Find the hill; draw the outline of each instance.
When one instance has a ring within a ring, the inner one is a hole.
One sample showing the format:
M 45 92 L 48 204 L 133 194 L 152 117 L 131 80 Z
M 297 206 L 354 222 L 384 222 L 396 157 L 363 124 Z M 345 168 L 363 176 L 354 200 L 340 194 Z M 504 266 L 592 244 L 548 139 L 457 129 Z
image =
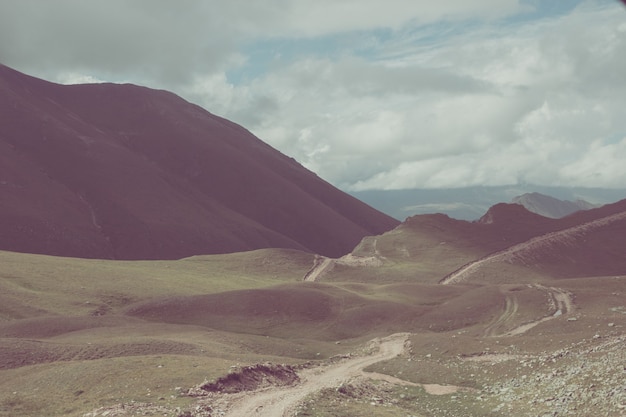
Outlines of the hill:
M 504 245 L 496 251 L 478 259 L 474 263 L 485 264 L 485 260 L 498 263 L 501 271 L 503 267 L 501 263 L 526 267 L 543 274 L 556 278 L 573 278 L 587 276 L 605 276 L 622 274 L 626 269 L 626 264 L 623 248 L 626 244 L 626 199 L 615 203 L 598 208 L 580 211 L 560 219 L 546 219 L 542 221 L 527 222 L 526 232 L 531 231 L 532 237 L 522 234 L 523 228 L 518 231 L 502 229 L 504 236 L 511 236 L 510 244 Z M 509 215 L 502 215 L 496 224 L 511 224 L 514 217 L 510 215 L 514 205 L 510 205 L 508 210 L 504 209 Z M 500 282 L 504 279 L 500 275 Z
M 626 200 L 554 220 L 532 213 L 518 204 L 498 204 L 477 222 L 458 221 L 441 214 L 415 216 L 383 235 L 365 237 L 351 254 L 335 259 L 295 250 L 268 249 L 230 254 L 197 256 L 173 261 L 128 261 L 67 258 L 0 251 L 0 416 L 48 416 L 169 415 L 178 417 L 237 416 L 255 411 L 260 416 L 274 416 L 277 409 L 299 410 L 297 415 L 382 415 L 452 415 L 487 416 L 509 410 L 511 415 L 532 416 L 558 413 L 571 416 L 619 415 L 626 402 L 623 381 L 626 271 L 625 258 Z
M 579 199 L 575 201 L 563 200 L 539 193 L 534 192 L 532 193 L 527 193 L 513 198 L 512 203 L 519 204 L 523 206 L 530 211 L 546 217 L 555 218 L 560 218 L 581 210 L 587 210 L 595 207 L 595 205 Z
M 626 214 L 626 201 L 552 220 L 529 212 L 516 203 L 493 206 L 479 222 L 466 222 L 439 215 L 416 216 L 389 232 L 365 238 L 351 254 L 335 260 L 296 250 L 268 249 L 233 254 L 197 256 L 174 261 L 120 261 L 65 258 L 0 251 L 0 416 L 49 416 L 166 415 L 181 417 L 216 415 L 237 416 L 242 408 L 272 417 L 277 407 L 297 407 L 299 415 L 380 415 L 453 415 L 484 416 L 510 406 L 514 416 L 540 416 L 556 409 L 564 415 L 618 415 L 626 402 L 623 386 L 625 306 L 624 258 Z
M 211 114 L 171 93 L 132 85 L 101 84 L 85 85 L 59 85 L 30 77 L 0 64 L 0 249 L 24 252 L 93 258 L 136 259 L 174 259 L 197 254 L 224 253 L 271 247 L 291 248 L 335 256 L 347 253 L 366 235 L 379 234 L 394 227 L 398 222 L 335 188 L 293 160 L 267 145 L 240 126 Z
M 593 209 L 580 211 L 560 219 L 552 219 L 530 212 L 521 205 L 501 203 L 493 206 L 477 221 L 470 222 L 451 218 L 443 214 L 416 215 L 411 217 L 394 229 L 379 236 L 365 238 L 352 252 L 353 256 L 370 259 L 369 264 L 378 266 L 374 269 L 338 266 L 329 277 L 333 279 L 386 282 L 396 280 L 416 281 L 426 283 L 437 282 L 460 268 L 494 257 L 498 260 L 490 271 L 481 270 L 481 274 L 502 283 L 507 281 L 501 273 L 503 268 L 515 265 L 522 268 L 515 271 L 528 277 L 517 276 L 514 280 L 526 280 L 535 274 L 557 278 L 569 278 L 585 276 L 621 275 L 626 268 L 623 248 L 626 244 L 626 236 L 623 232 L 626 225 L 626 200 Z M 516 257 L 500 255 L 515 251 Z

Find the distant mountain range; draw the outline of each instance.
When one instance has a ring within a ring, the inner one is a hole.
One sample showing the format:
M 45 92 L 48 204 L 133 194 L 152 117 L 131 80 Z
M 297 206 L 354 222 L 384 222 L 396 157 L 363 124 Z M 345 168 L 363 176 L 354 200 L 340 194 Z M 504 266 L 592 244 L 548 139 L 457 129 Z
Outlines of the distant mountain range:
M 59 85 L 30 77 L 0 64 L 0 250 L 93 258 L 136 259 L 174 259 L 199 254 L 235 252 L 268 247 L 290 248 L 337 256 L 350 252 L 363 236 L 381 233 L 398 225 L 398 221 L 370 207 L 327 183 L 292 159 L 271 148 L 242 127 L 208 112 L 171 93 L 132 85 L 101 84 L 83 85 Z
M 534 192 L 536 193 L 527 193 L 513 198 L 512 202 L 523 206 L 530 211 L 545 217 L 554 218 L 561 218 L 581 210 L 588 210 L 597 206 L 583 200 L 570 201 L 566 200 L 561 200 L 542 194 Z
M 486 187 L 481 186 L 452 189 L 420 189 L 398 190 L 374 190 L 351 192 L 353 196 L 401 221 L 412 215 L 434 213 L 442 213 L 456 219 L 469 220 L 477 220 L 486 213 L 489 208 L 498 203 L 511 202 L 517 197 L 527 194 L 537 193 L 560 200 L 573 202 L 577 206 L 576 201 L 584 201 L 594 207 L 601 205 L 615 202 L 626 198 L 626 189 L 619 189 L 555 187 L 541 186 L 530 184 L 520 184 L 518 185 Z M 527 208 L 533 211 L 533 205 L 541 206 L 546 210 L 544 215 L 551 214 L 547 217 L 558 217 L 568 209 L 562 208 L 553 213 L 544 206 L 548 203 L 534 200 L 533 204 L 529 202 Z M 578 209 L 590 208 L 584 204 Z

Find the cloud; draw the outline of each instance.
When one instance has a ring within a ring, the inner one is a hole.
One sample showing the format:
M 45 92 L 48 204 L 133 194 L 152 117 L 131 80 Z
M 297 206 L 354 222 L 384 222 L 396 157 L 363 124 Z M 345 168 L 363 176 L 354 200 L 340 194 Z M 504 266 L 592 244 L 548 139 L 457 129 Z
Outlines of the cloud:
M 3 1 L 3 10 L 0 14 L 0 49 L 3 59 L 17 66 L 32 68 L 39 74 L 82 71 L 98 78 L 117 79 L 142 79 L 148 82 L 160 82 L 174 85 L 183 81 L 189 72 L 221 70 L 236 51 L 235 43 L 237 39 L 227 30 L 228 23 L 212 12 L 208 2 L 190 1 L 183 7 L 161 0 L 87 2 L 79 0 L 60 0 L 52 2 L 43 2 L 35 0 L 24 0 L 16 2 Z
M 296 0 L 280 3 L 285 7 L 284 18 L 279 22 L 273 22 L 277 27 L 275 34 L 285 36 L 321 36 L 341 32 L 369 30 L 375 28 L 385 28 L 398 29 L 410 22 L 422 24 L 442 20 L 459 20 L 471 18 L 492 19 L 512 14 L 524 9 L 518 0 L 482 0 L 469 2 L 461 0 L 447 0 L 434 2 L 427 0 L 345 0 L 341 1 L 329 0 L 310 1 L 306 0 Z
M 173 90 L 210 111 L 238 122 L 266 141 L 340 187 L 350 190 L 514 184 L 519 181 L 548 185 L 624 186 L 623 163 L 614 155 L 623 155 L 626 121 L 623 115 L 626 93 L 626 13 L 617 2 L 594 0 L 559 3 L 507 0 L 447 1 L 407 0 L 330 0 L 206 1 L 192 0 L 180 5 L 163 0 L 88 2 L 80 0 L 57 0 L 53 2 L 0 0 L 0 55 L 6 64 L 38 76 L 62 82 L 107 80 L 129 82 Z
M 87 2 L 80 0 L 56 0 L 52 2 L 33 0 L 2 0 L 0 18 L 0 51 L 4 61 L 18 67 L 34 68 L 40 75 L 63 71 L 82 71 L 111 78 L 137 78 L 176 85 L 191 75 L 224 71 L 236 61 L 241 44 L 257 39 L 323 36 L 343 32 L 376 28 L 397 28 L 412 20 L 431 21 L 446 17 L 470 17 L 486 14 L 496 16 L 514 12 L 518 6 L 515 0 L 481 0 L 470 5 L 460 0 L 446 0 L 434 5 L 429 1 L 391 0 L 384 2 L 376 0 L 346 1 L 271 0 L 260 2 L 233 0 L 226 2 L 219 0 L 191 0 L 182 5 L 163 0 L 114 0 L 98 2 Z
M 334 59 L 305 57 L 278 68 L 256 79 L 244 88 L 248 97 L 258 94 L 271 98 L 273 109 L 260 123 L 251 122 L 249 126 L 258 135 L 296 158 L 334 183 L 350 190 L 514 184 L 519 181 L 558 185 L 619 186 L 621 165 L 615 158 L 600 159 L 606 152 L 589 152 L 589 142 L 600 139 L 600 149 L 609 149 L 603 140 L 626 132 L 626 121 L 622 118 L 626 86 L 622 76 L 626 60 L 623 11 L 613 4 L 584 3 L 566 15 L 503 25 L 480 26 L 425 46 L 407 37 L 423 35 L 408 33 L 404 39 L 393 38 L 379 48 L 387 53 L 397 45 L 402 54 L 368 59 L 351 56 Z M 592 166 L 591 159 L 598 166 L 605 166 L 608 174 L 584 177 L 572 174 L 576 166 Z M 240 113 L 253 113 L 252 107 Z M 608 171 L 617 176 L 609 180 Z
M 562 166 L 559 170 L 559 176 L 569 182 L 591 187 L 598 183 L 602 183 L 609 187 L 619 188 L 624 186 L 624 178 L 626 178 L 626 166 L 623 162 L 626 158 L 626 136 L 617 143 L 610 143 L 600 140 L 595 140 L 587 147 L 586 151 L 581 158 L 573 163 Z

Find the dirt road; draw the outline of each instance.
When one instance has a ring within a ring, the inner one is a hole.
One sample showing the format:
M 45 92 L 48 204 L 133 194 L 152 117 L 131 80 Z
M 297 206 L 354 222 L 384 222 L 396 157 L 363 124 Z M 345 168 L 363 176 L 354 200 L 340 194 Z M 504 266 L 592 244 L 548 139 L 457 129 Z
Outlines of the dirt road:
M 313 282 L 331 270 L 334 266 L 335 261 L 334 259 L 316 255 L 312 269 L 308 271 L 305 275 L 303 280 L 307 282 Z
M 532 287 L 543 291 L 547 294 L 550 300 L 550 311 L 548 315 L 519 326 L 507 332 L 501 332 L 515 317 L 519 308 L 519 302 L 515 296 L 507 296 L 505 300 L 505 309 L 499 317 L 487 326 L 484 332 L 484 337 L 513 336 L 522 334 L 542 323 L 573 311 L 574 305 L 571 295 L 563 289 L 552 287 L 546 287 L 535 283 Z
M 542 323 L 573 311 L 574 305 L 571 295 L 564 290 L 559 288 L 547 287 L 540 285 L 534 285 L 538 288 L 547 292 L 551 298 L 555 311 L 548 315 L 542 318 L 520 326 L 504 334 L 503 336 L 513 336 L 522 334 Z
M 298 385 L 290 387 L 274 387 L 257 392 L 250 393 L 246 396 L 239 399 L 228 411 L 225 415 L 233 417 L 246 416 L 289 417 L 295 415 L 295 408 L 306 396 L 326 388 L 336 387 L 353 378 L 364 374 L 363 369 L 375 363 L 393 358 L 405 352 L 405 344 L 409 335 L 405 333 L 398 333 L 385 338 L 372 341 L 373 347 L 376 351 L 370 355 L 352 358 L 320 368 L 304 370 L 300 375 L 301 381 Z
M 493 323 L 489 324 L 485 330 L 484 335 L 486 337 L 493 337 L 499 334 L 498 330 L 505 325 L 514 318 L 519 308 L 519 304 L 517 298 L 513 296 L 507 296 L 506 299 L 505 308 L 503 312 Z
M 316 256 L 313 267 L 305 274 L 303 280 L 307 282 L 313 282 L 322 278 L 327 274 L 332 271 L 335 265 L 342 265 L 352 267 L 377 267 L 382 266 L 383 262 L 380 256 L 371 256 L 365 257 L 348 254 L 336 259 L 320 256 Z

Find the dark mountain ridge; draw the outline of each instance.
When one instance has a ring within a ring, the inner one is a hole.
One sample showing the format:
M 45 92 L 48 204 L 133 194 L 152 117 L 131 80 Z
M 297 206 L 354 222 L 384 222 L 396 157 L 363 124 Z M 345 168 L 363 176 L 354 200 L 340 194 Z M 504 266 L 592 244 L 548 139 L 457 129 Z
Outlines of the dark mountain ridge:
M 409 231 L 411 240 L 418 240 L 427 237 L 432 241 L 441 241 L 459 248 L 471 248 L 476 256 L 480 258 L 528 243 L 523 249 L 516 249 L 519 260 L 523 265 L 539 269 L 555 277 L 576 277 L 587 276 L 622 275 L 626 268 L 626 199 L 615 203 L 592 209 L 578 211 L 562 218 L 556 219 L 544 217 L 529 211 L 519 204 L 500 203 L 492 207 L 477 221 L 471 222 L 454 219 L 442 214 L 426 215 L 417 215 L 409 218 L 396 229 Z
M 0 64 L 0 249 L 25 252 L 95 258 L 138 259 L 174 259 L 198 254 L 234 252 L 269 247 L 293 248 L 333 256 L 347 254 L 364 236 L 381 233 L 394 227 L 398 222 L 333 187 L 292 159 L 271 148 L 242 127 L 208 112 L 169 92 L 131 85 L 103 84 L 79 85 L 60 85 L 30 77 Z

